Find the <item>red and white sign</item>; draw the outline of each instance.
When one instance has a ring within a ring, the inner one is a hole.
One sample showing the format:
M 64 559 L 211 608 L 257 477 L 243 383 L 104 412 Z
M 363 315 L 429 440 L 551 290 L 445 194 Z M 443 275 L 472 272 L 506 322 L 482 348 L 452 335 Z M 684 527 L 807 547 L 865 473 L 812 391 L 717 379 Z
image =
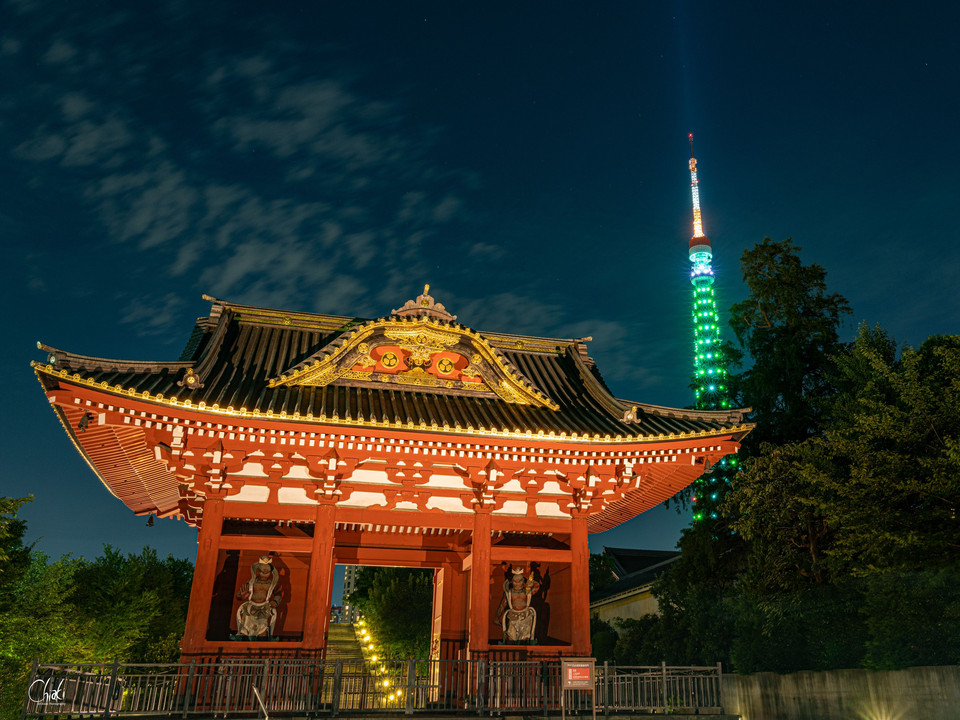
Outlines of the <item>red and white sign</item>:
M 595 660 L 591 658 L 589 659 L 562 659 L 563 689 L 587 689 L 591 690 L 594 688 L 595 678 L 594 676 Z

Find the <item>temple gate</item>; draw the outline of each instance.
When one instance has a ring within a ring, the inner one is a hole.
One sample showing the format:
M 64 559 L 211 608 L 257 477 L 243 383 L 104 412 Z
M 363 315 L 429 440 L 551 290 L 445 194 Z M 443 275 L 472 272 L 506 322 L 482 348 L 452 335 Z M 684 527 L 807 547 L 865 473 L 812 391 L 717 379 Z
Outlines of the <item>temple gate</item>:
M 108 490 L 138 514 L 181 518 L 199 529 L 197 559 L 182 650 L 184 658 L 255 655 L 322 657 L 325 651 L 335 564 L 409 566 L 435 570 L 431 657 L 590 655 L 587 534 L 607 530 L 666 500 L 736 448 L 749 429 L 741 410 L 712 412 L 666 408 L 618 400 L 604 384 L 581 339 L 552 339 L 475 331 L 460 324 L 425 290 L 417 299 L 377 320 L 266 309 L 213 300 L 210 315 L 199 319 L 180 360 L 171 362 L 123 361 L 81 356 L 41 345 L 49 357 L 33 367 L 69 437 Z

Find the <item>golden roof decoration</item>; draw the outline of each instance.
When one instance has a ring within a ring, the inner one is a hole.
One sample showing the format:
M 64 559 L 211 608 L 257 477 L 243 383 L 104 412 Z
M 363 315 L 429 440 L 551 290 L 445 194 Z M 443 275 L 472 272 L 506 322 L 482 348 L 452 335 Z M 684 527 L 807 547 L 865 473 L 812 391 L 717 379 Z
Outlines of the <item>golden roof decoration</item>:
M 323 348 L 277 377 L 269 380 L 269 387 L 296 386 L 325 386 L 335 382 L 445 392 L 461 395 L 497 397 L 506 402 L 558 410 L 559 406 L 532 383 L 480 334 L 469 328 L 441 318 L 439 312 L 454 318 L 428 294 L 429 286 L 425 286 L 417 310 L 405 306 L 388 317 L 370 321 L 345 333 Z
M 431 317 L 448 322 L 452 322 L 456 320 L 456 316 L 449 313 L 446 309 L 443 304 L 435 302 L 434 298 L 429 293 L 430 285 L 425 283 L 423 293 L 414 300 L 408 300 L 402 307 L 392 311 L 392 315 L 400 317 Z

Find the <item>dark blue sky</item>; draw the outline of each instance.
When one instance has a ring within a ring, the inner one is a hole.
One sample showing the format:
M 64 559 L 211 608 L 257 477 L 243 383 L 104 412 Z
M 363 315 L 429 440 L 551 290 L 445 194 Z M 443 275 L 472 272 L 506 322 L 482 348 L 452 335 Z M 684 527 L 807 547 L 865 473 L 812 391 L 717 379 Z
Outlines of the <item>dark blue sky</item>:
M 340 314 L 382 316 L 418 294 L 424 283 L 463 323 L 479 329 L 595 339 L 589 348 L 618 396 L 679 407 L 690 403 L 691 338 L 686 249 L 690 226 L 686 133 L 695 132 L 706 233 L 713 239 L 721 308 L 743 297 L 738 256 L 764 236 L 796 239 L 806 260 L 826 266 L 830 288 L 851 300 L 857 322 L 879 323 L 904 343 L 960 328 L 955 211 L 960 10 L 954 3 L 534 2 L 449 3 L 60 2 L 6 1 L 0 7 L 0 229 L 3 242 L 5 408 L 2 494 L 37 496 L 23 514 L 39 550 L 94 556 L 105 541 L 135 552 L 144 544 L 191 558 L 195 535 L 181 523 L 163 520 L 150 530 L 102 488 L 60 429 L 28 367 L 37 340 L 75 352 L 128 359 L 175 359 L 205 304 L 202 292 L 237 302 Z M 594 544 L 672 548 L 684 518 L 660 509 L 593 540 Z

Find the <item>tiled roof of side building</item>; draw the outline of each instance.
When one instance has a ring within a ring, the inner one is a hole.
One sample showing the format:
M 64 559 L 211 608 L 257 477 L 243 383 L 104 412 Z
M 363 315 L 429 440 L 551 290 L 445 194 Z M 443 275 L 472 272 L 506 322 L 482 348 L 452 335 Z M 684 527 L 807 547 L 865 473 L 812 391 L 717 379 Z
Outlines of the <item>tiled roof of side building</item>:
M 211 315 L 198 320 L 180 360 L 167 362 L 122 361 L 76 355 L 41 345 L 49 354 L 47 363 L 34 363 L 43 384 L 50 389 L 61 379 L 77 381 L 173 404 L 190 399 L 192 407 L 225 414 L 257 413 L 275 418 L 343 424 L 504 433 L 524 433 L 642 439 L 668 436 L 749 432 L 741 411 L 711 412 L 665 408 L 617 400 L 602 381 L 581 340 L 544 338 L 474 331 L 445 318 L 398 314 L 372 321 L 352 317 L 281 311 L 223 302 L 213 300 Z M 387 375 L 376 356 L 376 343 L 411 348 L 413 354 L 432 344 L 464 365 L 460 381 L 446 380 L 433 367 L 431 376 L 408 360 L 411 371 L 403 376 Z M 365 374 L 357 363 L 370 365 Z
M 590 600 L 591 604 L 610 598 L 630 594 L 640 588 L 647 586 L 669 569 L 672 564 L 678 560 L 681 554 L 674 551 L 638 551 L 638 553 L 649 553 L 650 561 L 644 566 L 639 568 L 620 578 L 615 582 L 601 589 L 590 593 Z
M 602 553 L 611 559 L 616 577 L 622 578 L 629 574 L 637 572 L 658 564 L 665 560 L 677 557 L 680 553 L 670 550 L 652 550 L 629 548 L 617 548 L 605 546 Z

